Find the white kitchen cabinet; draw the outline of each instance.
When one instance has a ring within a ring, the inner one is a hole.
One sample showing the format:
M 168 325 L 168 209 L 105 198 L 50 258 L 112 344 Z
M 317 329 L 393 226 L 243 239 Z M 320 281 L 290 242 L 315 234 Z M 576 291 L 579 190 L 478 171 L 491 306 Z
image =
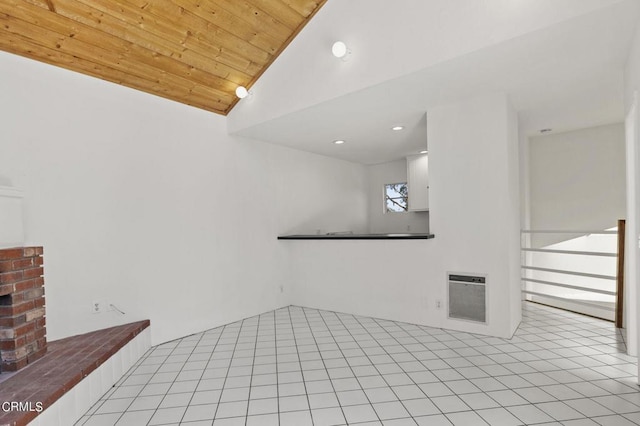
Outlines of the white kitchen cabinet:
M 407 156 L 407 174 L 409 211 L 429 211 L 429 190 L 428 167 L 428 155 L 426 154 Z

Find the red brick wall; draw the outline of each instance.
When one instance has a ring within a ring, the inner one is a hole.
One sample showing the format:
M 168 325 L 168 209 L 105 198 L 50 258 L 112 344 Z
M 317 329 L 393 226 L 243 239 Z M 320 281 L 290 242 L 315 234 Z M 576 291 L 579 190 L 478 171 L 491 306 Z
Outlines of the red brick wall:
M 20 248 L 0 249 L 0 371 L 17 371 L 46 354 L 46 340 L 45 309 L 42 247 L 22 247 Z

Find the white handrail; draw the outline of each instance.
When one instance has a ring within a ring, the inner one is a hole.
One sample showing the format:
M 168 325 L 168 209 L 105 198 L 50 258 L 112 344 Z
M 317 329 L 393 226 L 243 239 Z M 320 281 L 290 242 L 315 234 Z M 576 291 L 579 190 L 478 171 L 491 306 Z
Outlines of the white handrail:
M 536 283 L 553 286 L 565 288 L 573 289 L 586 292 L 589 292 L 614 296 L 616 295 L 616 292 L 609 291 L 583 287 L 549 281 L 542 280 L 523 277 L 521 279 L 524 281 Z
M 525 229 L 521 230 L 522 275 L 521 280 L 523 294 L 526 300 L 541 302 L 537 297 L 549 299 L 543 303 L 559 307 L 565 306 L 555 300 L 582 306 L 573 308 L 578 311 L 583 311 L 588 314 L 611 320 L 610 316 L 600 311 L 594 311 L 593 308 L 602 309 L 616 313 L 616 309 L 608 307 L 608 299 L 619 297 L 617 288 L 612 291 L 610 289 L 619 278 L 614 275 L 608 275 L 608 266 L 603 271 L 597 269 L 608 263 L 595 259 L 598 257 L 617 258 L 616 247 L 618 228 L 606 230 L 595 230 Z M 531 240 L 543 235 L 554 235 L 553 239 L 570 240 L 575 239 L 585 244 L 552 245 L 548 247 L 532 248 Z M 588 244 L 590 235 L 604 235 L 615 238 L 597 239 Z M 604 280 L 593 284 L 594 288 L 589 284 L 590 279 Z M 561 257 L 566 255 L 576 255 L 576 259 Z M 552 255 L 538 258 L 536 253 Z M 589 264 L 593 264 L 596 269 L 590 272 Z M 539 275 L 544 273 L 559 275 L 549 276 Z M 538 266 L 534 266 L 537 262 L 541 262 Z M 601 305 L 596 300 L 604 302 Z M 608 251 L 594 251 L 603 249 Z M 568 289 L 561 292 L 561 288 Z M 581 261 L 580 256 L 584 256 Z
M 547 268 L 529 266 L 521 265 L 522 269 L 532 270 L 546 272 L 562 274 L 566 274 L 586 277 L 593 278 L 609 280 L 614 280 L 618 279 L 614 276 L 595 274 L 564 270 Z
M 560 300 L 577 305 L 581 305 L 589 307 L 601 309 L 609 311 L 615 311 L 615 308 L 601 305 L 594 303 L 585 302 L 581 300 L 577 300 L 551 295 L 530 291 L 522 290 L 523 293 L 542 297 L 546 297 L 552 299 Z
M 562 254 L 585 255 L 599 256 L 610 257 L 617 257 L 617 253 L 603 252 L 578 251 L 565 250 L 543 249 L 525 248 L 521 248 L 522 251 L 535 252 L 553 253 Z

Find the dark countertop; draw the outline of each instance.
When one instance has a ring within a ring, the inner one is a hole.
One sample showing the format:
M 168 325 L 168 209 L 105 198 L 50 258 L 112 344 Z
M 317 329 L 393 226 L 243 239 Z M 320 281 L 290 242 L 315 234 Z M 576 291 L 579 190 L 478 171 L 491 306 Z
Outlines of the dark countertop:
M 401 233 L 379 234 L 350 234 L 338 233 L 336 234 L 318 234 L 320 235 L 311 234 L 307 235 L 303 234 L 278 236 L 278 240 L 398 240 L 421 239 L 430 239 L 434 238 L 434 234 L 420 233 Z

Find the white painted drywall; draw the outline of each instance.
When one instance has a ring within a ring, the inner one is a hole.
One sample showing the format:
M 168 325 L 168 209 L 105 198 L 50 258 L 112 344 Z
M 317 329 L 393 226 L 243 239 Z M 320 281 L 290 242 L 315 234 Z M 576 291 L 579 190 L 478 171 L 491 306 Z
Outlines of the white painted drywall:
M 394 183 L 407 182 L 407 164 L 406 159 L 402 159 L 391 162 L 367 166 L 369 190 L 369 204 L 368 208 L 369 218 L 369 232 L 374 233 L 429 233 L 428 220 L 428 212 L 401 212 L 385 213 L 384 185 Z
M 441 241 L 437 239 L 424 240 L 308 241 L 281 241 L 291 259 L 291 273 L 294 284 L 291 304 L 353 314 L 440 327 L 444 309 L 436 310 L 436 300 L 444 301 L 444 279 L 442 265 Z
M 625 237 L 625 265 L 624 288 L 624 325 L 627 329 L 628 347 L 629 354 L 638 356 L 638 341 L 636 330 L 640 329 L 637 324 L 638 312 L 638 299 L 640 293 L 638 289 L 638 280 L 640 276 L 640 179 L 640 144 L 638 134 L 640 130 L 640 117 L 638 101 L 634 99 L 625 119 L 626 172 L 627 194 Z M 638 98 L 635 90 L 633 98 Z
M 636 26 L 636 30 L 629 52 L 624 70 L 624 84 L 625 88 L 624 92 L 625 106 L 625 112 L 629 111 L 634 101 L 634 95 L 635 91 L 640 90 L 640 20 Z
M 372 316 L 504 337 L 510 337 L 520 322 L 520 286 L 519 273 L 519 204 L 518 149 L 516 117 L 503 94 L 493 94 L 429 110 L 430 184 L 430 231 L 435 234 L 435 239 L 411 241 L 285 241 L 291 262 L 293 286 L 292 303 L 299 305 Z M 489 325 L 446 319 L 446 308 L 436 309 L 436 301 L 446 302 L 446 271 L 487 274 Z
M 11 186 L 6 186 L 0 185 L 0 248 L 5 248 L 22 246 L 24 242 L 23 213 L 22 201 L 23 197 L 23 192 Z
M 518 115 L 512 104 L 507 102 L 507 144 L 506 148 L 507 162 L 507 208 L 505 226 L 508 266 L 508 283 L 510 327 L 517 327 L 522 318 L 521 266 L 522 262 L 521 245 L 521 236 L 520 231 L 528 218 L 523 217 L 521 205 L 528 195 L 521 195 L 523 186 L 527 192 L 527 183 L 521 184 L 522 175 L 520 171 L 522 158 L 528 156 L 526 152 L 524 156 L 520 154 L 521 144 L 521 133 Z
M 472 326 L 455 320 L 444 320 L 443 325 L 449 328 L 457 328 L 500 336 L 510 336 L 520 322 L 519 238 L 520 220 L 517 121 L 506 95 L 496 93 L 428 110 L 429 123 L 428 130 L 430 165 L 430 230 L 441 241 L 442 263 L 442 283 L 445 271 L 487 274 L 488 323 L 486 327 Z
M 530 138 L 530 186 L 531 228 L 539 230 L 603 230 L 616 226 L 617 220 L 626 217 L 625 147 L 624 127 L 621 123 L 579 130 Z M 532 238 L 533 246 L 546 245 L 566 239 L 564 235 L 537 235 Z
M 495 0 L 480 2 L 476 0 L 398 0 L 391 3 L 386 0 L 328 1 L 323 7 L 262 76 L 252 88 L 253 97 L 239 103 L 228 116 L 230 132 L 234 132 L 313 105 L 393 79 L 555 24 L 621 2 L 619 0 Z M 348 63 L 331 56 L 331 46 L 337 40 L 343 40 L 353 52 Z
M 277 208 L 277 228 L 280 234 L 312 234 L 332 232 L 352 231 L 356 233 L 366 232 L 368 227 L 367 176 L 366 169 L 363 165 L 304 152 L 275 145 L 267 145 L 273 154 L 268 171 L 275 184 L 275 205 L 269 209 Z
M 4 128 L 0 144 L 0 173 L 24 191 L 24 221 L 26 242 L 44 246 L 47 307 L 47 329 L 50 340 L 149 317 L 153 345 L 289 304 L 288 258 L 276 238 L 279 233 L 304 231 L 317 224 L 316 215 L 322 212 L 326 229 L 341 228 L 366 229 L 366 172 L 363 166 L 262 143 L 228 137 L 224 117 L 6 53 L 0 52 L 0 111 Z M 113 304 L 126 313 L 90 314 L 91 302 L 98 300 Z
M 628 134 L 626 139 L 627 155 L 627 182 L 634 182 L 627 186 L 627 234 L 626 267 L 627 275 L 625 283 L 627 293 L 625 298 L 627 311 L 625 315 L 629 353 L 637 356 L 640 339 L 640 327 L 638 327 L 638 308 L 640 304 L 640 292 L 638 288 L 640 276 L 640 250 L 638 246 L 640 242 L 640 122 L 640 106 L 638 98 L 640 91 L 640 21 L 636 28 L 635 34 L 624 71 L 626 126 L 628 130 L 633 129 L 634 135 Z M 639 366 L 638 382 L 640 382 L 640 364 Z

